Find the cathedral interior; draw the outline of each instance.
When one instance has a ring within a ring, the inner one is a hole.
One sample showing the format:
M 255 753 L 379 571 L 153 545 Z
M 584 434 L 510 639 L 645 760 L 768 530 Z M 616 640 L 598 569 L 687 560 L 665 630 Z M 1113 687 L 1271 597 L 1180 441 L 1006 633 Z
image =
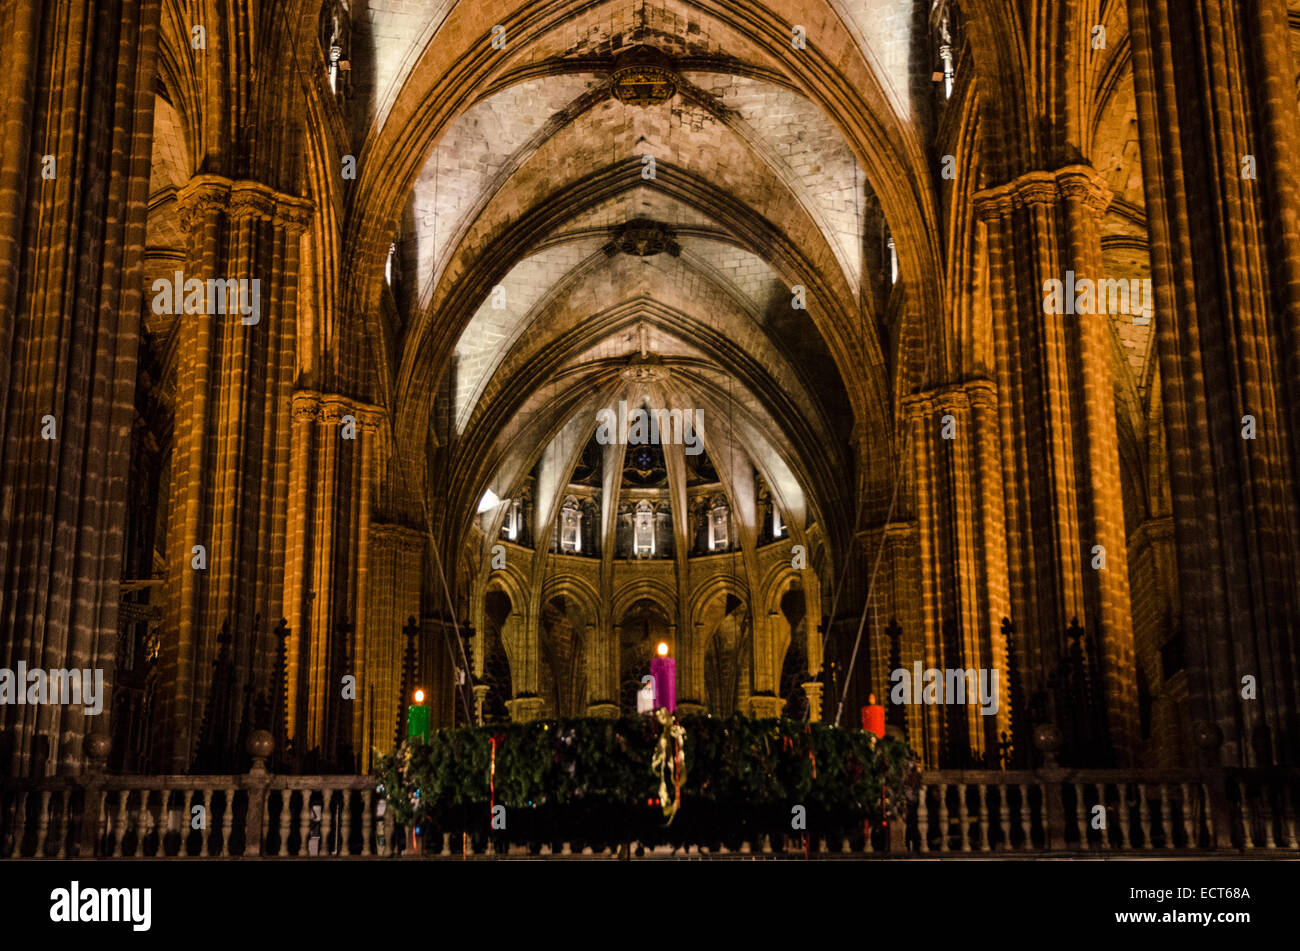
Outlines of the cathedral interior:
M 1036 729 L 1056 727 L 1062 763 L 1082 767 L 1295 766 L 1300 744 L 1300 3 L 1286 0 L 3 0 L 0 4 L 0 259 L 0 666 L 105 671 L 103 708 L 9 702 L 0 707 L 0 776 L 76 774 L 91 755 L 119 774 L 246 771 L 250 735 L 270 732 L 274 772 L 363 774 L 404 738 L 407 696 L 424 689 L 434 727 L 633 714 L 652 656 L 671 654 L 681 712 L 858 724 L 859 709 L 914 667 L 997 671 L 997 708 L 881 701 L 927 769 L 1032 767 Z

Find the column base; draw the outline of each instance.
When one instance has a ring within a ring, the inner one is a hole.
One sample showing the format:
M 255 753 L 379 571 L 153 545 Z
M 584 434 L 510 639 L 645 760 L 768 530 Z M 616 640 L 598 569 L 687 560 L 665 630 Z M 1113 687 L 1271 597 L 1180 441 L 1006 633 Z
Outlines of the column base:
M 541 718 L 544 707 L 544 701 L 539 697 L 521 697 L 506 701 L 506 705 L 511 721 L 518 723 L 530 722 Z
M 750 698 L 751 715 L 755 718 L 776 718 L 780 716 L 786 702 L 781 697 L 759 695 Z
M 824 684 L 817 681 L 809 681 L 801 684 L 806 696 L 809 707 L 809 722 L 820 722 L 822 718 L 822 701 Z
M 620 710 L 618 704 L 607 702 L 596 702 L 588 705 L 586 709 L 586 716 L 613 719 L 619 718 Z

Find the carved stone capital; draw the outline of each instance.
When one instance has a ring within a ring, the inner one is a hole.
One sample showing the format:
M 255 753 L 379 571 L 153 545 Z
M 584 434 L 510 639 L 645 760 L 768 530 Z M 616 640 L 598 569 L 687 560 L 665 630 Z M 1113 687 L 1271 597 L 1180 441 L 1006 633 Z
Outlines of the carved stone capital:
M 975 214 L 980 221 L 992 221 L 1006 216 L 1016 209 L 1042 205 L 1055 205 L 1063 199 L 1083 202 L 1098 215 L 1108 207 L 1113 196 L 1104 178 L 1089 165 L 1071 165 L 1052 171 L 1030 171 L 1002 185 L 978 191 L 973 197 Z
M 192 177 L 180 190 L 177 197 L 178 209 L 184 227 L 188 231 L 196 227 L 208 216 L 224 213 L 232 220 L 252 218 L 271 222 L 291 236 L 300 235 L 309 224 L 314 207 L 310 201 L 278 192 L 270 187 L 257 182 L 244 180 L 236 181 L 217 175 L 206 174 Z
M 1011 188 L 1005 185 L 992 188 L 985 189 L 975 193 L 972 198 L 974 212 L 977 219 L 987 223 L 1008 217 L 1014 209 Z
M 906 418 L 926 415 L 941 409 L 995 408 L 997 404 L 996 385 L 989 380 L 978 378 L 916 392 L 909 395 L 901 401 Z
M 1080 201 L 1096 214 L 1103 214 L 1114 196 L 1104 178 L 1092 166 L 1078 165 L 1059 169 L 1056 174 L 1059 189 L 1063 197 L 1069 200 Z
M 1059 198 L 1059 191 L 1055 175 L 1048 172 L 1030 172 L 1015 180 L 1012 184 L 1014 189 L 1013 200 L 1016 207 L 1021 208 L 1037 205 L 1055 205 Z
M 344 395 L 303 389 L 294 392 L 292 410 L 295 419 L 316 419 L 335 425 L 341 422 L 344 416 L 351 416 L 364 428 L 379 428 L 386 419 L 386 411 L 382 408 Z

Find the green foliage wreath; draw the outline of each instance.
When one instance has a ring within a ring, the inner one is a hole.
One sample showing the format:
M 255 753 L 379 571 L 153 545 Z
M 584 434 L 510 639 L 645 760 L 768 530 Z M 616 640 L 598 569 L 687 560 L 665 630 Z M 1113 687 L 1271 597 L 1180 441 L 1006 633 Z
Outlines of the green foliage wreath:
M 663 727 L 650 717 L 616 719 L 584 718 L 438 731 L 426 743 L 409 743 L 377 763 L 379 783 L 392 817 L 404 827 L 418 827 L 428 842 L 446 833 L 538 846 L 543 843 L 612 844 L 636 840 L 646 845 L 675 844 L 730 845 L 758 841 L 762 835 L 802 837 L 791 825 L 795 806 L 803 806 L 808 833 L 835 843 L 844 838 L 862 840 L 865 823 L 881 824 L 886 790 L 893 809 L 904 801 L 904 780 L 914 760 L 906 745 L 890 738 L 876 743 L 867 733 L 781 719 L 695 717 L 680 718 L 685 731 L 685 775 L 680 810 L 669 828 L 659 801 L 659 775 L 651 763 Z M 492 804 L 507 807 L 506 831 L 493 833 L 490 821 Z

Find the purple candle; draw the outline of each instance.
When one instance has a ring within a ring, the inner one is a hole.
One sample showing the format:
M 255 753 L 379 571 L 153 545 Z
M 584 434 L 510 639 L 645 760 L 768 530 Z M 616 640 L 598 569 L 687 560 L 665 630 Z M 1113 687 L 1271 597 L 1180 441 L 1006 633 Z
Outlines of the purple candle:
M 655 703 L 656 708 L 665 707 L 671 712 L 675 711 L 676 703 L 675 678 L 675 659 L 666 656 L 666 645 L 660 644 L 660 656 L 651 659 L 651 674 L 654 681 L 656 698 Z

